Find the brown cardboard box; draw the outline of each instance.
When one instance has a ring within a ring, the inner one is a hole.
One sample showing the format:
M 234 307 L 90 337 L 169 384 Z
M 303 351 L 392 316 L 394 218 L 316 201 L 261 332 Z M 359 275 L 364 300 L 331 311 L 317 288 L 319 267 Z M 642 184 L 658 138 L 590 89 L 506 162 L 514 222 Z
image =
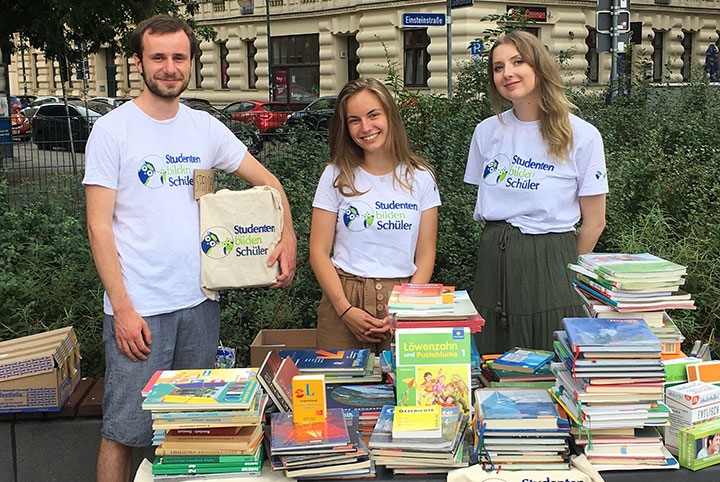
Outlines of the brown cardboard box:
M 6 341 L 0 343 L 0 413 L 44 411 L 58 411 L 80 380 L 80 354 L 78 341 L 72 326 L 55 330 Z
M 266 329 L 260 331 L 255 338 L 250 346 L 251 366 L 255 367 L 259 367 L 262 363 L 267 353 L 272 350 L 316 349 L 317 345 L 317 329 L 294 329 L 278 330 Z

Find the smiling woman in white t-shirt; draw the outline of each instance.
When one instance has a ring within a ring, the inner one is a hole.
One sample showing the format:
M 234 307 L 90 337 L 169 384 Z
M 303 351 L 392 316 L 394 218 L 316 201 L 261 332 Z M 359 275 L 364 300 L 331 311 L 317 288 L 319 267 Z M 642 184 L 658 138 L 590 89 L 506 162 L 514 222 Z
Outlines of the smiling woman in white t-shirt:
M 512 31 L 500 37 L 490 51 L 488 67 L 489 97 L 497 115 L 484 120 L 476 128 L 471 142 L 464 181 L 479 186 L 473 219 L 486 222 L 479 244 L 478 260 L 472 299 L 486 321 L 483 331 L 475 336 L 480 353 L 501 353 L 514 346 L 552 349 L 552 331 L 560 329 L 563 316 L 580 316 L 580 300 L 573 292 L 567 264 L 576 261 L 577 255 L 592 251 L 605 225 L 605 200 L 608 189 L 602 140 L 596 128 L 569 112 L 572 106 L 565 95 L 565 87 L 558 67 L 551 55 L 535 36 L 523 31 Z M 581 218 L 583 223 L 575 233 L 575 225 Z M 511 110 L 502 111 L 510 103 Z
M 326 349 L 355 348 L 370 348 L 376 351 L 389 348 L 390 332 L 385 309 L 389 292 L 394 284 L 405 281 L 424 283 L 430 281 L 435 261 L 438 207 L 440 200 L 433 174 L 429 166 L 409 149 L 400 114 L 387 88 L 376 79 L 360 78 L 347 84 L 339 94 L 329 131 L 331 160 L 321 176 L 314 199 L 310 241 L 310 262 L 323 292 L 318 312 L 318 347 Z

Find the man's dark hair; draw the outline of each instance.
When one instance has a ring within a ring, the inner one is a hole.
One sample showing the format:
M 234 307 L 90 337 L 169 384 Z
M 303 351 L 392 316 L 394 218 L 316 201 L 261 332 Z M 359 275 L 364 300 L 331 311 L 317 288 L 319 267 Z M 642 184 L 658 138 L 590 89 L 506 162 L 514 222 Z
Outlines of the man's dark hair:
M 142 39 L 145 32 L 147 31 L 151 34 L 167 34 L 174 33 L 178 31 L 184 31 L 189 39 L 190 47 L 190 58 L 194 60 L 199 53 L 199 43 L 191 27 L 182 19 L 163 14 L 158 14 L 139 23 L 135 29 L 130 39 L 130 44 L 131 52 L 137 55 L 142 61 L 143 48 Z

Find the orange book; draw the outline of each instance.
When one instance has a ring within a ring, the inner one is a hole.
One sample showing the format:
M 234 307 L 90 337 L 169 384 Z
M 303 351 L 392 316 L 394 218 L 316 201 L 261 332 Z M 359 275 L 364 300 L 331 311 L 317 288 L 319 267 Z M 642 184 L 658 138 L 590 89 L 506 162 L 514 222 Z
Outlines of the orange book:
M 292 382 L 292 397 L 293 419 L 293 423 L 308 423 L 321 422 L 325 421 L 327 410 L 326 399 L 325 378 L 325 374 L 313 374 L 309 375 L 298 375 L 293 377 Z
M 698 380 L 709 383 L 713 383 L 720 382 L 720 360 L 713 360 L 715 361 L 710 361 L 692 364 L 687 366 L 688 381 L 692 382 Z

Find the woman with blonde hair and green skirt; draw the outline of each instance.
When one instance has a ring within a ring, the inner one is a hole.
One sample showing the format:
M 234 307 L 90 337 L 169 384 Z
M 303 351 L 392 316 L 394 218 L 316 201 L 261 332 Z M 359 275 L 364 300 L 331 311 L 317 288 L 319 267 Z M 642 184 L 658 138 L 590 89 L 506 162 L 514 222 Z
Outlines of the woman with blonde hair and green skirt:
M 561 329 L 563 317 L 582 316 L 580 298 L 574 293 L 567 264 L 576 261 L 578 255 L 592 251 L 605 225 L 605 205 L 608 188 L 602 139 L 595 127 L 570 113 L 573 106 L 566 97 L 564 84 L 557 64 L 536 36 L 524 31 L 511 31 L 500 36 L 490 51 L 488 64 L 489 98 L 497 115 L 484 120 L 476 128 L 471 142 L 464 181 L 479 186 L 473 219 L 486 222 L 479 243 L 475 281 L 471 296 L 486 323 L 476 340 L 480 353 L 501 353 L 515 346 L 552 350 L 553 331 Z M 582 218 L 582 224 L 576 232 L 575 226 Z

